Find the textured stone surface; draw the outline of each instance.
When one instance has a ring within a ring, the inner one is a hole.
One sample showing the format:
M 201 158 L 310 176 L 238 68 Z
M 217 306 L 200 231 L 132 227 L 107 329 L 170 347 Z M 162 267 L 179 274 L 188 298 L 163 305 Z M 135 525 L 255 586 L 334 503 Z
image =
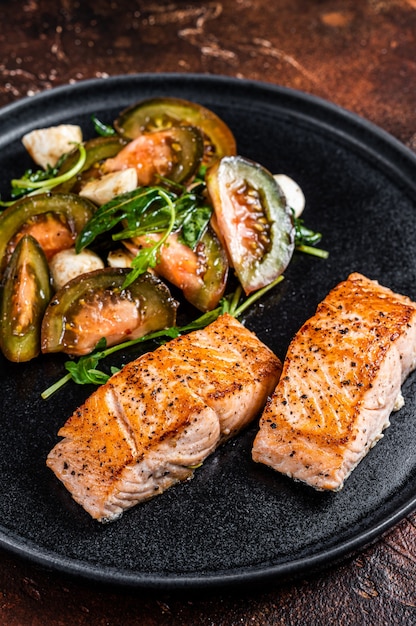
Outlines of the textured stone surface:
M 415 141 L 414 94 L 416 9 L 416 0 L 321 0 L 317 2 L 302 0 L 280 0 L 277 4 L 266 0 L 183 1 L 141 2 L 87 0 L 80 2 L 40 0 L 29 0 L 25 2 L 1 3 L 0 57 L 0 105 L 54 86 L 93 77 L 140 72 L 199 72 L 241 76 L 289 86 L 320 95 L 358 113 L 384 127 L 405 142 Z
M 24 2 L 0 2 L 0 106 L 55 86 L 95 77 L 129 73 L 156 72 L 197 72 L 243 77 L 284 85 L 322 96 L 374 122 L 416 150 L 416 87 L 415 74 L 416 0 L 287 0 L 157 1 L 28 0 Z M 10 626 L 76 625 L 209 626 L 319 625 L 336 624 L 340 626 L 416 624 L 416 515 L 411 515 L 372 547 L 343 564 L 308 580 L 283 586 L 206 595 L 129 593 L 88 587 L 21 562 L 7 554 L 0 554 L 0 623 Z

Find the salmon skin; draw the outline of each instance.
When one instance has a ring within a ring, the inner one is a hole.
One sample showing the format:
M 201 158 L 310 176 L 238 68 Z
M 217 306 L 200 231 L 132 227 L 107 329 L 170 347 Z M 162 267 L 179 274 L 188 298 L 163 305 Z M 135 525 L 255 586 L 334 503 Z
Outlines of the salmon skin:
M 260 428 L 253 445 L 252 455 L 253 459 L 295 479 L 306 483 L 319 490 L 340 490 L 348 476 L 370 449 L 382 436 L 382 431 L 388 426 L 391 412 L 402 405 L 401 384 L 416 365 L 416 304 L 407 297 L 397 294 L 360 274 L 354 273 L 335 287 L 318 307 L 315 315 L 302 326 L 289 346 L 280 380 L 260 419 Z
M 204 329 L 181 336 L 127 364 L 105 384 L 97 389 L 72 415 L 58 433 L 63 439 L 48 453 L 47 464 L 70 492 L 75 500 L 94 518 L 100 521 L 113 521 L 125 510 L 162 492 L 175 483 L 191 477 L 195 468 L 223 442 L 235 435 L 260 413 L 277 383 L 282 367 L 280 360 L 256 336 L 230 315 L 224 314 Z

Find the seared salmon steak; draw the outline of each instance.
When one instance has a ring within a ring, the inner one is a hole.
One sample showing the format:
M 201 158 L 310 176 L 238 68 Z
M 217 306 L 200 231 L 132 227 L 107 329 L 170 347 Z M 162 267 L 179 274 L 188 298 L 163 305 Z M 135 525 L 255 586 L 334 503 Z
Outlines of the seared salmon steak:
M 391 413 L 402 404 L 401 386 L 406 377 L 416 366 L 416 304 L 407 297 L 400 295 L 357 273 L 353 273 L 346 280 L 335 287 L 319 305 L 315 315 L 302 326 L 289 346 L 281 377 L 274 393 L 267 403 L 260 420 L 260 428 L 253 445 L 252 454 L 254 461 L 263 463 L 280 472 L 320 490 L 339 490 L 351 472 L 380 438 L 384 429 L 388 426 Z
M 277 383 L 282 367 L 280 360 L 256 336 L 230 315 L 224 314 L 204 329 L 180 336 L 126 365 L 93 393 L 72 415 L 58 433 L 62 438 L 48 455 L 47 464 L 70 492 L 75 500 L 94 518 L 101 521 L 115 520 L 125 510 L 162 492 L 175 483 L 191 477 L 194 471 L 222 442 L 235 435 L 260 413 Z

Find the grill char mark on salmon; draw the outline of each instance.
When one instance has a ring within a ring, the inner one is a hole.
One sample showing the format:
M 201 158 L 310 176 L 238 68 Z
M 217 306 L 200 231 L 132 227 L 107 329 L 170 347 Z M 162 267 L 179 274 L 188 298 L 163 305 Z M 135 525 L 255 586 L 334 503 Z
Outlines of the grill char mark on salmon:
M 306 483 L 319 490 L 339 490 L 348 476 L 370 449 L 382 436 L 382 432 L 389 424 L 390 413 L 400 405 L 402 383 L 416 365 L 416 304 L 407 297 L 397 294 L 360 274 L 354 273 L 333 289 L 318 307 L 315 315 L 303 325 L 290 344 L 277 388 L 266 406 L 260 421 L 260 428 L 253 445 L 253 459 L 295 479 Z
M 179 337 L 126 365 L 105 384 L 97 389 L 68 420 L 58 433 L 63 439 L 48 453 L 47 464 L 70 492 L 72 496 L 92 517 L 101 521 L 115 520 L 125 510 L 162 492 L 172 485 L 191 476 L 195 468 L 223 442 L 235 435 L 260 413 L 276 385 L 281 372 L 281 362 L 257 337 L 231 316 L 225 314 L 204 329 Z

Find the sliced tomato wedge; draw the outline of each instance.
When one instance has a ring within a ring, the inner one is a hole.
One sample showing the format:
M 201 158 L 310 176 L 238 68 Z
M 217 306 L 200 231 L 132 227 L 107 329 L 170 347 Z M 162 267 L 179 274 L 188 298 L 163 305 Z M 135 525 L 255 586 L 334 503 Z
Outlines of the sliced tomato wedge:
M 207 187 L 215 212 L 215 222 L 230 258 L 231 263 L 246 294 L 253 292 L 269 284 L 279 276 L 288 265 L 294 250 L 294 227 L 292 215 L 280 188 L 270 172 L 262 166 L 240 156 L 225 157 L 215 164 L 207 171 L 206 178 Z
M 224 293 L 228 274 L 228 260 L 225 252 L 213 230 L 209 228 L 203 235 L 194 250 L 180 241 L 179 233 L 175 233 L 169 236 L 166 243 L 162 248 L 159 262 L 154 269 L 157 273 L 183 292 L 185 299 L 202 312 L 215 309 Z M 134 255 L 143 247 L 149 247 L 154 241 L 158 241 L 162 235 L 154 234 L 136 238 L 128 242 L 123 242 Z
M 172 297 L 167 286 L 155 276 L 144 274 L 126 288 L 122 287 L 129 269 L 117 268 L 105 268 L 84 274 L 73 279 L 57 292 L 46 309 L 42 324 L 41 335 L 41 348 L 43 353 L 62 352 L 77 356 L 81 356 L 92 352 L 101 338 L 105 338 L 108 346 L 143 336 L 151 332 L 174 326 L 176 322 L 176 312 L 178 304 Z
M 103 173 L 101 169 L 102 163 L 107 159 L 115 156 L 125 146 L 127 142 L 117 135 L 109 137 L 96 137 L 84 143 L 86 154 L 86 159 L 83 167 L 79 173 L 55 188 L 55 191 L 78 193 L 85 183 L 92 179 L 96 179 L 101 177 Z M 75 166 L 79 158 L 80 153 L 78 148 L 77 148 L 66 157 L 58 172 L 58 176 L 65 173 Z
M 95 206 L 87 200 L 75 194 L 52 192 L 38 195 L 28 196 L 14 203 L 0 214 L 0 274 L 2 274 L 20 238 L 25 234 L 31 234 L 37 239 L 49 259 L 58 251 L 72 247 L 77 235 L 95 212 Z
M 150 98 L 137 103 L 124 110 L 114 122 L 114 126 L 119 134 L 124 138 L 133 139 L 138 136 L 151 131 L 168 129 L 174 127 L 191 125 L 201 129 L 204 139 L 204 153 L 203 164 L 208 166 L 223 156 L 236 154 L 236 143 L 233 133 L 225 122 L 212 111 L 197 103 L 177 98 Z
M 186 126 L 145 133 L 130 142 L 113 158 L 108 159 L 103 166 L 103 172 L 112 172 L 132 167 L 136 169 L 138 178 L 138 184 L 144 186 L 158 184 L 162 176 L 178 183 L 188 181 L 197 171 L 201 162 L 203 154 L 203 141 L 201 133 L 196 127 Z
M 40 353 L 40 332 L 43 315 L 52 295 L 52 291 L 48 265 L 44 254 L 36 239 L 29 235 L 25 235 L 21 238 L 14 251 L 4 274 L 0 312 L 0 343 L 2 351 L 8 360 L 15 362 L 25 362 L 34 358 Z

